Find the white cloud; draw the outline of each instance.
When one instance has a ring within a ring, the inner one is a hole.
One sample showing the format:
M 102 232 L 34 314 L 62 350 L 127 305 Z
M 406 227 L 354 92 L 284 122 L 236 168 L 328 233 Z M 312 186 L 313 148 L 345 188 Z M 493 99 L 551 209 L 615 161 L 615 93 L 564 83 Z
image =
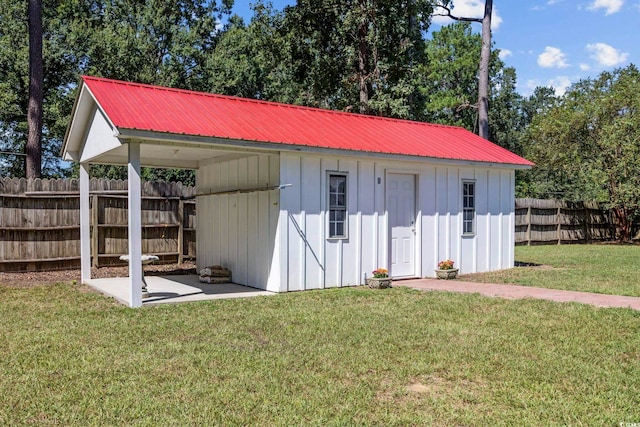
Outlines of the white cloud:
M 545 82 L 543 82 L 537 79 L 533 79 L 527 80 L 523 91 L 523 95 L 530 96 L 533 92 L 536 87 L 553 87 L 556 96 L 562 96 L 566 91 L 571 84 L 570 78 L 566 76 L 559 76 L 554 78 L 550 79 Z
M 563 96 L 567 89 L 571 84 L 571 80 L 568 77 L 564 76 L 558 76 L 548 81 L 547 86 L 551 86 L 554 88 L 556 96 Z
M 531 80 L 527 80 L 526 84 L 525 84 L 523 89 L 522 92 L 523 95 L 528 96 L 532 94 L 534 89 L 539 86 L 540 86 L 540 82 L 539 81 L 534 79 L 529 79 Z M 519 83 L 518 86 L 522 86 Z
M 537 61 L 538 65 L 544 68 L 565 68 L 569 66 L 566 60 L 566 56 L 561 49 L 555 47 L 547 46 L 544 52 L 539 55 Z
M 610 15 L 618 12 L 622 7 L 624 3 L 624 0 L 595 0 L 589 5 L 588 9 L 591 10 L 605 9 L 605 15 Z
M 544 10 L 548 7 L 552 7 L 561 2 L 565 0 L 548 0 L 544 6 L 539 5 L 535 5 L 531 7 L 531 10 L 536 11 L 540 11 Z
M 455 0 L 453 3 L 453 8 L 451 11 L 454 16 L 476 18 L 483 18 L 484 12 L 485 2 L 480 0 Z M 503 21 L 500 15 L 498 9 L 494 6 L 492 10 L 492 19 L 491 26 L 492 30 L 497 30 Z M 434 16 L 432 21 L 437 24 L 446 25 L 452 23 L 451 19 L 445 16 Z M 436 13 L 444 13 L 443 9 L 439 11 L 436 7 Z
M 503 60 L 508 57 L 513 55 L 513 53 L 511 50 L 505 49 L 500 49 L 499 53 L 499 57 L 502 61 Z
M 582 71 L 587 71 L 591 69 L 591 66 L 588 64 L 583 63 L 579 64 L 579 66 Z
M 587 44 L 586 50 L 590 52 L 590 57 L 596 61 L 601 66 L 609 67 L 617 65 L 625 62 L 630 54 L 624 53 L 617 49 L 605 43 L 596 43 L 594 44 Z

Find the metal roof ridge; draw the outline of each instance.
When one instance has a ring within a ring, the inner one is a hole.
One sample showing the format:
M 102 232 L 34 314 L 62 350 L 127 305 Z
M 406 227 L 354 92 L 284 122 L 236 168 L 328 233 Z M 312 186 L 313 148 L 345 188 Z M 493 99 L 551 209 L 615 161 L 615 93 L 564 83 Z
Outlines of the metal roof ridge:
M 425 126 L 440 128 L 454 129 L 458 129 L 471 132 L 460 126 L 440 124 L 413 120 L 348 112 L 344 111 L 327 109 L 319 107 L 304 106 L 271 101 L 220 94 L 209 92 L 204 92 L 186 89 L 168 87 L 136 82 L 130 82 L 121 80 L 84 75 L 81 75 L 82 80 L 97 81 L 128 86 L 139 87 L 156 90 L 170 92 L 174 92 L 191 95 L 226 99 L 232 101 L 245 102 L 253 104 L 277 106 L 286 108 L 338 115 L 354 118 L 377 120 L 381 120 Z

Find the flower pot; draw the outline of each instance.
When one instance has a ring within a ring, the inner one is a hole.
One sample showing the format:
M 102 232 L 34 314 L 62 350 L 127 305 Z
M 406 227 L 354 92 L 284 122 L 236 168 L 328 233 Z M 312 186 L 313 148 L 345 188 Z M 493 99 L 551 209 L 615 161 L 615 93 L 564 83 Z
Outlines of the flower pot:
M 438 269 L 435 270 L 437 278 L 439 279 L 454 279 L 457 277 L 458 271 L 459 269 L 455 268 L 453 269 L 448 269 L 444 270 Z
M 368 286 L 373 289 L 382 289 L 391 287 L 392 279 L 391 277 L 380 278 L 376 278 L 375 277 L 371 278 L 366 278 L 367 284 Z

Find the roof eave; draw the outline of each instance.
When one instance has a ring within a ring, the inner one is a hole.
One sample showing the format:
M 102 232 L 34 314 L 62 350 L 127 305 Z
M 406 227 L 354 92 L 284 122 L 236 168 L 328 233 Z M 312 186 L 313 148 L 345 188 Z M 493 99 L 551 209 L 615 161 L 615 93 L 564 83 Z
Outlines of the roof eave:
M 64 159 L 65 155 L 68 151 L 69 142 L 69 138 L 73 124 L 75 123 L 75 119 L 78 107 L 79 100 L 80 96 L 79 97 L 79 93 L 76 97 L 72 108 L 71 117 L 67 126 L 63 140 L 63 143 L 59 155 Z M 79 84 L 81 85 L 80 90 L 81 92 L 82 82 Z
M 118 128 L 119 138 L 165 142 L 172 142 L 204 144 L 221 147 L 230 147 L 253 149 L 260 151 L 279 151 L 304 152 L 333 155 L 344 155 L 390 159 L 413 161 L 422 161 L 427 160 L 435 163 L 490 167 L 498 167 L 512 169 L 530 169 L 534 164 L 508 163 L 476 160 L 468 159 L 452 159 L 435 157 L 377 152 L 330 148 L 265 141 L 253 141 L 193 135 L 164 133 L 150 130 L 130 129 Z

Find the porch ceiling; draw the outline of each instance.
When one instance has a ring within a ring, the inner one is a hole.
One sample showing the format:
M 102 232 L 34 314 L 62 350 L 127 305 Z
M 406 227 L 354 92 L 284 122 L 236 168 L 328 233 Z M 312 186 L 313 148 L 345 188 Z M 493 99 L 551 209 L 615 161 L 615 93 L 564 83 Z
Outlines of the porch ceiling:
M 200 165 L 238 158 L 247 157 L 258 154 L 251 151 L 229 149 L 227 150 L 217 147 L 189 144 L 166 144 L 154 142 L 141 141 L 140 148 L 141 166 L 165 168 L 198 169 Z M 128 144 L 123 144 L 118 147 L 102 154 L 91 160 L 91 163 L 125 165 L 128 163 Z

